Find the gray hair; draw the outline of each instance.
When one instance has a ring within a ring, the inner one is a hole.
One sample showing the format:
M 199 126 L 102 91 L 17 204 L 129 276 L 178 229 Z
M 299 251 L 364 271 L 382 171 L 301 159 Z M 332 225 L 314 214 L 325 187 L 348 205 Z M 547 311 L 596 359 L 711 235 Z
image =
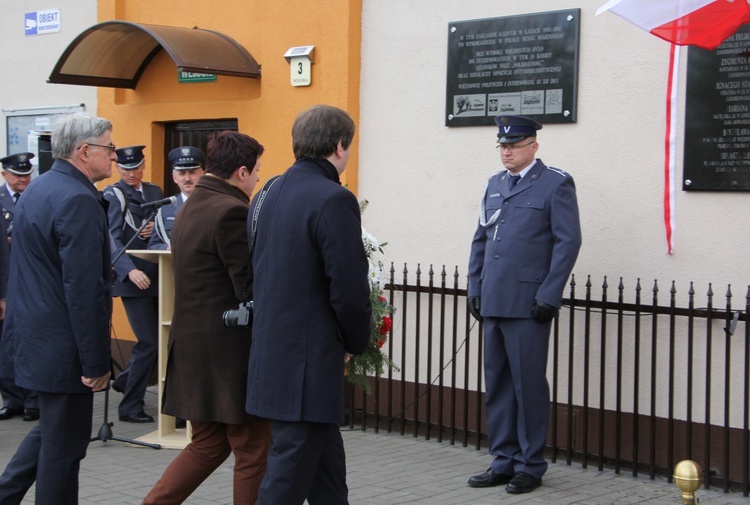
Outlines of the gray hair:
M 292 129 L 293 149 L 296 158 L 325 159 L 334 153 L 340 140 L 343 149 L 348 149 L 352 142 L 355 131 L 355 126 L 354 122 L 347 112 L 339 108 L 327 105 L 316 105 L 298 114 Z
M 62 116 L 56 124 L 51 137 L 52 153 L 52 157 L 56 159 L 63 159 L 71 157 L 76 149 L 83 143 L 94 142 L 107 132 L 112 130 L 112 126 L 111 122 L 105 119 L 83 113 L 76 113 Z

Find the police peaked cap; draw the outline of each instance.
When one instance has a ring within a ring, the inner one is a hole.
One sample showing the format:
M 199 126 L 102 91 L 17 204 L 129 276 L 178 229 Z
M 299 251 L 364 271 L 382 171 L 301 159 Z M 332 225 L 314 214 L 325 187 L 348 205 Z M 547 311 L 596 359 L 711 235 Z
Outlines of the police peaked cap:
M 168 155 L 168 159 L 175 170 L 189 170 L 201 167 L 206 158 L 204 152 L 198 148 L 190 146 L 182 146 L 171 150 Z
M 0 158 L 0 163 L 2 163 L 2 169 L 17 175 L 28 175 L 32 172 L 34 168 L 30 160 L 35 157 L 35 154 L 28 152 L 23 152 L 10 155 L 1 159 Z
M 139 167 L 144 161 L 143 149 L 147 146 L 143 145 L 136 146 L 129 146 L 114 150 L 117 155 L 117 164 L 125 170 L 133 170 Z
M 498 139 L 498 143 L 515 143 L 521 141 L 526 138 L 536 136 L 538 130 L 542 129 L 543 125 L 535 120 L 525 116 L 517 115 L 504 115 L 493 118 L 499 128 Z

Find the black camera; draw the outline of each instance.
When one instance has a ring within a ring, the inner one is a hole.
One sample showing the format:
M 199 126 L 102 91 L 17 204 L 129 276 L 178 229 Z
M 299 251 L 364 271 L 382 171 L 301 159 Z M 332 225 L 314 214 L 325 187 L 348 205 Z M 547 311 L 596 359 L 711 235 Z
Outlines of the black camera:
M 230 328 L 235 328 L 240 327 L 247 328 L 251 328 L 253 317 L 253 301 L 240 303 L 239 308 L 225 311 L 222 316 L 225 327 Z

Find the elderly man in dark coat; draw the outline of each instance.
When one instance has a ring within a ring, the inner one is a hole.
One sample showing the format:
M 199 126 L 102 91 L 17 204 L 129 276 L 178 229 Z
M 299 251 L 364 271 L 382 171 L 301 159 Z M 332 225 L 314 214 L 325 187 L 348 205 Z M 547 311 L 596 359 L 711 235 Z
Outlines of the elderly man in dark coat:
M 172 463 L 145 499 L 144 504 L 180 504 L 233 452 L 235 456 L 234 479 L 234 504 L 254 504 L 265 470 L 270 437 L 269 421 L 246 414 L 244 407 L 251 333 L 248 327 L 225 328 L 222 315 L 225 311 L 238 308 L 246 286 L 250 289 L 248 242 L 243 226 L 248 215 L 249 197 L 257 181 L 263 147 L 254 139 L 238 132 L 226 131 L 217 134 L 208 142 L 206 163 L 207 173 L 200 178 L 191 196 L 180 209 L 172 231 L 171 242 L 176 295 L 168 348 L 168 360 L 162 413 L 189 420 L 192 424 L 192 441 Z
M 115 160 L 110 121 L 75 113 L 65 117 L 52 134 L 52 153 L 55 161 L 50 170 L 33 181 L 18 201 L 8 290 L 23 295 L 9 297 L 2 344 L 0 374 L 13 373 L 19 386 L 38 392 L 42 418 L 24 439 L 0 478 L 0 504 L 18 504 L 36 478 L 36 504 L 78 504 L 78 472 L 91 436 L 93 401 L 93 392 L 106 389 L 110 375 L 110 347 L 109 324 L 111 305 L 110 237 L 107 226 L 106 202 L 93 183 L 111 176 L 111 163 Z
M 354 123 L 346 112 L 335 107 L 319 105 L 305 111 L 298 116 L 291 131 L 296 162 L 270 188 L 258 214 L 257 237 L 253 253 L 255 314 L 248 383 L 247 411 L 272 420 L 272 445 L 268 461 L 268 471 L 261 487 L 258 505 L 300 505 L 307 499 L 310 505 L 342 505 L 348 503 L 344 446 L 339 428 L 344 412 L 344 368 L 346 355 L 363 353 L 369 344 L 371 307 L 368 279 L 368 264 L 361 238 L 361 222 L 357 198 L 341 185 L 339 177 L 346 167 L 354 134 Z M 260 204 L 257 196 L 251 207 L 249 225 L 252 230 L 252 217 Z

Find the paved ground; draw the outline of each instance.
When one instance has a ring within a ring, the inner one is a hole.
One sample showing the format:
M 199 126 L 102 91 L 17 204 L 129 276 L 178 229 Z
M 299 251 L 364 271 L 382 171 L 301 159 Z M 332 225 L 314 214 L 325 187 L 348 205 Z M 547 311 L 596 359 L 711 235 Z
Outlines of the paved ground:
M 582 469 L 580 465 L 552 464 L 541 488 L 527 495 L 508 495 L 503 488 L 475 489 L 466 486 L 467 477 L 484 470 L 490 459 L 484 451 L 392 434 L 355 431 L 343 431 L 348 460 L 348 478 L 351 505 L 416 505 L 561 504 L 601 505 L 640 504 L 681 504 L 678 488 L 664 479 L 650 480 L 646 477 L 633 478 L 630 474 L 618 475 L 610 470 L 599 472 L 596 468 Z M 174 450 L 139 448 L 111 440 L 107 442 L 95 441 L 91 443 L 80 473 L 80 505 L 104 504 L 109 505 L 138 504 L 178 452 Z M 230 504 L 232 500 L 232 465 L 230 457 L 194 494 L 186 503 L 190 505 Z M 0 468 L 4 468 L 22 438 L 33 424 L 15 418 L 0 422 Z M 114 420 L 113 432 L 115 436 L 134 438 L 155 430 L 154 425 L 133 425 L 117 421 L 116 406 L 121 395 L 113 393 L 110 399 L 110 420 Z M 739 493 L 725 493 L 713 490 L 700 490 L 697 494 L 702 504 L 750 505 L 750 500 Z M 96 394 L 94 436 L 102 424 L 104 393 Z M 146 399 L 146 411 L 156 413 L 156 392 L 150 389 Z M 34 504 L 32 487 L 23 504 Z

